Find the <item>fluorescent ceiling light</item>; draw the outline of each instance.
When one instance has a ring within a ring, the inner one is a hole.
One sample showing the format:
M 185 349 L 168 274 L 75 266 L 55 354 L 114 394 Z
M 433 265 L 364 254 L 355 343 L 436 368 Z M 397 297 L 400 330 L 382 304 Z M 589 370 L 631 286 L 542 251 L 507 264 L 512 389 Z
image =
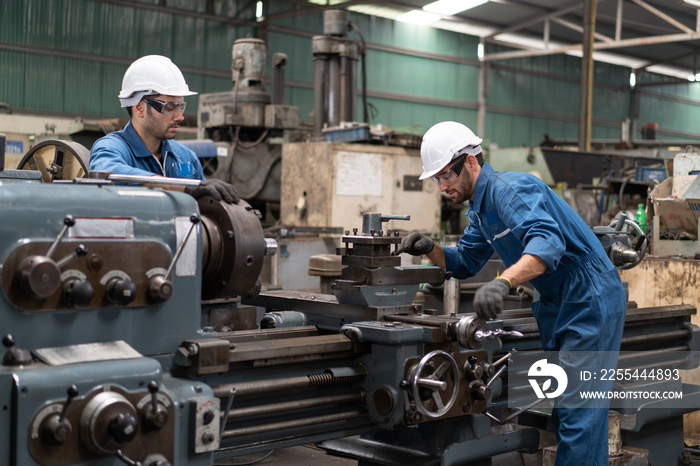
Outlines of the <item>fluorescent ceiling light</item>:
M 326 6 L 329 5 L 331 6 L 341 4 L 347 1 L 348 0 L 330 0 L 330 3 L 326 0 L 307 0 L 309 3 Z
M 440 16 L 438 15 L 419 10 L 412 10 L 396 18 L 397 21 L 405 22 L 420 25 L 425 25 L 436 22 L 440 19 Z
M 354 5 L 347 8 L 350 11 L 363 14 L 379 17 L 390 19 L 395 19 L 405 13 L 405 10 L 401 10 L 393 8 L 373 5 L 361 4 L 357 4 L 359 5 Z
M 487 36 L 493 34 L 496 30 L 495 28 L 467 22 L 459 22 L 442 19 L 430 26 L 437 28 L 474 36 L 481 37 Z
M 452 15 L 478 6 L 487 2 L 489 0 L 438 0 L 423 7 L 424 10 L 443 15 Z
M 649 61 L 631 57 L 600 51 L 593 51 L 593 57 L 594 61 L 612 64 L 615 65 L 622 66 L 634 69 L 640 69 L 649 64 Z M 581 58 L 583 54 L 581 50 L 566 52 L 567 55 L 573 56 Z
M 545 46 L 543 39 L 511 33 L 502 33 L 494 36 L 494 40 L 510 44 L 517 46 L 531 49 L 544 50 Z M 549 48 L 555 48 L 560 44 L 556 44 L 550 41 Z
M 690 80 L 690 76 L 693 76 L 691 70 L 683 69 L 665 65 L 652 65 L 645 68 L 644 71 L 670 76 L 673 76 L 682 79 L 686 79 Z

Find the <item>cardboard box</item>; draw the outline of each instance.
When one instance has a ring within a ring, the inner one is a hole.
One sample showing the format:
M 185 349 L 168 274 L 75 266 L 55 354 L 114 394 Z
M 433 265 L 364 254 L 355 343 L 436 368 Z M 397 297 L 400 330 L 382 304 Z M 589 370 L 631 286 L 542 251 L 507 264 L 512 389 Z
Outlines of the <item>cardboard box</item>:
M 659 217 L 660 233 L 670 232 L 677 233 L 684 231 L 693 235 L 698 235 L 698 218 L 700 218 L 700 199 L 690 198 L 680 199 L 697 175 L 691 176 L 676 176 L 668 178 L 653 189 L 649 196 L 653 207 L 653 215 Z

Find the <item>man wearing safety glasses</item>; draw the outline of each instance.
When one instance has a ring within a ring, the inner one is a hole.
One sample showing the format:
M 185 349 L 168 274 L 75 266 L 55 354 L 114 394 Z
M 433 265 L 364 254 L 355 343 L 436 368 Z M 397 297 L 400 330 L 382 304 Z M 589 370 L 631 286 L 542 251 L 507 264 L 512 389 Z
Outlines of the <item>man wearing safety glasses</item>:
M 482 161 L 481 139 L 465 126 L 456 122 L 442 122 L 431 127 L 422 138 L 421 153 L 424 172 L 419 179 L 430 179 L 457 204 L 469 200 L 469 224 L 456 247 L 441 247 L 415 230 L 405 237 L 395 253 L 423 254 L 461 280 L 476 275 L 493 253 L 497 252 L 506 267 L 502 274 L 478 289 L 473 300 L 475 313 L 484 319 L 495 319 L 503 309 L 505 297 L 511 288 L 530 280 L 541 296 L 533 305 L 533 312 L 538 324 L 541 342 L 546 351 L 559 351 L 560 362 L 563 355 L 575 358 L 591 354 L 602 367 L 615 367 L 621 340 L 626 307 L 624 290 L 619 275 L 596 236 L 575 211 L 535 176 L 526 173 L 498 172 Z M 574 464 L 579 465 L 608 464 L 608 401 L 582 408 L 557 401 L 558 406 L 553 415 L 558 420 L 556 465 Z M 604 390 L 612 390 L 612 382 L 599 382 Z
M 200 161 L 192 151 L 174 140 L 180 124 L 184 119 L 185 102 L 184 97 L 198 94 L 189 89 L 179 68 L 167 57 L 156 55 L 148 55 L 133 62 L 124 74 L 119 99 L 129 114 L 130 120 L 123 130 L 110 133 L 96 141 L 91 150 L 89 170 L 107 171 L 117 174 L 156 177 L 184 178 L 202 180 L 201 185 L 185 187 L 183 191 L 196 198 L 208 196 L 231 203 L 239 202 L 240 197 L 233 186 L 218 179 L 205 180 Z M 183 189 L 174 187 L 166 189 Z

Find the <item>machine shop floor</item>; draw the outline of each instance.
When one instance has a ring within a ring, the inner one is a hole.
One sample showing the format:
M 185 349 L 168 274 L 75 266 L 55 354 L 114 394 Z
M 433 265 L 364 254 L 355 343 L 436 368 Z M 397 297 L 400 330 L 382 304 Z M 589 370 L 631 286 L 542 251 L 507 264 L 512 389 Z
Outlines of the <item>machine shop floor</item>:
M 269 453 L 259 453 L 242 456 L 225 460 L 217 460 L 214 465 L 227 466 L 242 466 L 253 465 L 268 466 L 272 465 L 281 466 L 356 466 L 358 461 L 329 455 L 324 451 L 312 445 L 301 445 L 297 446 L 275 450 L 270 456 L 264 457 Z
M 216 466 L 250 466 L 254 465 L 269 466 L 356 466 L 358 461 L 351 459 L 338 457 L 330 455 L 313 445 L 301 445 L 273 451 L 270 455 L 266 457 L 267 453 L 258 453 L 214 462 Z M 542 464 L 540 455 L 520 455 L 515 453 L 500 455 L 491 459 L 493 466 L 529 466 Z M 686 462 L 689 466 L 700 466 L 700 451 L 692 450 L 692 454 L 685 458 Z

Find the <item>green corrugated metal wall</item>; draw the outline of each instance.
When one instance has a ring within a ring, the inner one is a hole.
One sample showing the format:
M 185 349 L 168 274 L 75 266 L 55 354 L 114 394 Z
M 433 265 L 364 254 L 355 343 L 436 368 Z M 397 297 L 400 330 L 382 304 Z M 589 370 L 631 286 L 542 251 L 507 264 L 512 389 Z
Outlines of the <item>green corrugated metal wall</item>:
M 207 12 L 208 0 L 167 0 L 168 7 L 200 14 L 175 14 L 157 10 L 158 0 L 141 0 L 134 6 L 91 0 L 2 0 L 0 8 L 0 100 L 19 112 L 44 112 L 82 116 L 87 118 L 125 116 L 116 98 L 124 70 L 133 59 L 152 53 L 167 55 L 182 68 L 191 89 L 204 93 L 230 90 L 231 45 L 237 39 L 256 34 L 253 0 L 214 0 L 214 13 L 249 21 L 243 24 L 201 16 Z M 476 129 L 479 66 L 476 56 L 478 38 L 352 13 L 351 18 L 361 30 L 368 44 L 367 60 L 369 100 L 377 113 L 372 122 L 420 133 L 439 120 L 459 120 Z M 496 62 L 489 66 L 485 136 L 502 147 L 538 144 L 546 134 L 553 138 L 578 138 L 579 81 L 580 58 L 558 55 Z M 300 106 L 300 118 L 311 121 L 313 106 L 313 61 L 311 53 L 311 36 L 322 33 L 323 19 L 321 12 L 270 20 L 267 39 L 269 55 L 279 51 L 287 54 L 285 104 Z M 700 130 L 695 128 L 700 100 L 700 82 L 675 85 L 640 87 L 637 92 L 639 125 L 649 122 L 659 123 L 659 137 L 669 139 L 700 138 Z M 596 63 L 593 105 L 593 139 L 617 139 L 620 135 L 620 121 L 630 113 L 629 69 Z M 299 7 L 283 1 L 266 1 L 266 15 L 270 17 Z M 637 80 L 642 83 L 659 78 L 642 75 Z M 196 108 L 197 97 L 187 99 L 192 108 Z M 362 119 L 362 107 L 358 101 L 358 119 Z M 487 53 L 501 50 L 489 45 Z

